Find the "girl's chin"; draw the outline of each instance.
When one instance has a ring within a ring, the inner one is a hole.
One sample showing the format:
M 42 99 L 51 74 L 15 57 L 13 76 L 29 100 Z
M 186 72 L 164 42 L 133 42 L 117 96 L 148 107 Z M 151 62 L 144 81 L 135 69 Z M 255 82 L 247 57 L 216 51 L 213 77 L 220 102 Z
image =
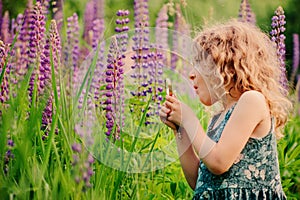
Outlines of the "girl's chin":
M 204 99 L 200 97 L 199 100 L 200 98 L 200 102 L 206 106 L 210 106 L 214 103 L 209 99 Z

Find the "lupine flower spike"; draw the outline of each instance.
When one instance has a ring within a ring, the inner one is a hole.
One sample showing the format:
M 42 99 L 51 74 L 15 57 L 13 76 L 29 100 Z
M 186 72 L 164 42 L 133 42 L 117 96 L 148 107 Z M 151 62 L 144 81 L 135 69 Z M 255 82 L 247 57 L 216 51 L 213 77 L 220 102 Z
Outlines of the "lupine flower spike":
M 45 77 L 49 84 L 50 84 L 51 77 L 50 79 L 51 72 L 50 65 L 50 51 L 52 55 L 55 74 L 58 75 L 58 67 L 60 63 L 61 47 L 60 38 L 57 29 L 56 22 L 55 20 L 51 20 L 50 28 L 48 37 L 46 41 L 46 44 L 44 48 L 44 55 L 43 53 L 44 58 L 42 60 L 43 67 L 48 76 Z M 53 94 L 50 94 L 50 97 L 45 108 L 43 113 L 42 122 L 43 128 L 45 128 L 51 124 L 52 122 L 52 118 L 53 110 L 52 106 L 53 98 Z M 57 84 L 58 95 L 60 95 L 59 93 L 60 91 L 59 84 Z M 48 132 L 46 131 L 44 137 L 43 135 L 43 139 L 48 136 Z
M 173 27 L 174 31 L 172 37 L 173 42 L 172 45 L 171 64 L 170 62 L 171 69 L 176 69 L 177 65 L 178 57 L 176 53 L 174 53 L 179 51 L 178 45 L 179 46 L 178 36 L 179 32 L 179 20 L 181 12 L 179 14 L 178 10 L 177 13 L 174 8 L 172 7 L 174 9 L 174 13 L 176 13 L 174 16 L 174 22 Z
M 239 21 L 251 23 L 255 25 L 256 23 L 256 19 L 255 14 L 252 10 L 250 4 L 248 0 L 242 0 L 241 4 L 240 5 L 239 13 L 238 17 Z
M 295 77 L 297 73 L 299 66 L 299 34 L 295 34 L 297 33 L 293 34 L 293 65 L 292 72 L 290 80 L 291 82 L 295 81 Z
M 3 70 L 5 70 L 4 75 L 2 80 L 0 80 L 0 103 L 4 103 L 8 100 L 9 96 L 9 92 L 8 77 L 10 71 L 8 67 L 6 66 L 5 66 L 7 62 L 7 57 L 9 48 L 8 45 L 4 44 L 3 41 L 0 40 L 0 75 L 2 74 Z M 0 113 L 1 115 L 1 111 Z
M 174 69 L 178 70 L 182 70 L 182 73 L 187 73 L 185 68 L 178 69 L 177 63 L 178 59 L 178 58 L 177 54 L 182 55 L 185 57 L 189 57 L 190 51 L 190 46 L 188 45 L 190 42 L 189 38 L 190 34 L 190 27 L 189 25 L 184 18 L 182 12 L 181 8 L 179 4 L 176 4 L 174 28 L 173 39 L 173 45 L 171 59 L 171 67 L 174 71 Z
M 285 44 L 285 38 L 286 38 L 284 34 L 286 21 L 285 22 L 285 17 L 283 8 L 280 5 L 275 12 L 275 14 L 272 18 L 272 22 L 271 27 L 272 25 L 272 30 L 270 33 L 272 41 L 275 42 L 277 49 L 277 55 L 279 60 L 280 68 L 281 72 L 280 83 L 286 91 L 283 92 L 286 93 L 288 88 L 287 81 L 286 73 L 285 58 L 286 49 Z
M 73 88 L 75 93 L 79 83 L 77 83 L 79 78 L 79 64 L 78 66 L 79 58 L 79 30 L 78 17 L 76 13 L 75 13 L 70 17 L 68 17 L 67 22 L 67 43 L 65 47 L 64 57 L 64 61 L 66 66 L 71 66 L 71 69 L 68 69 L 73 72 L 73 76 L 71 81 L 72 85 L 70 89 Z
M 119 18 L 116 21 L 117 26 L 114 30 L 119 34 L 115 37 L 113 37 L 110 45 L 109 52 L 107 60 L 107 68 L 105 72 L 106 80 L 106 94 L 105 92 L 106 99 L 104 103 L 105 104 L 106 118 L 106 127 L 107 129 L 106 134 L 108 137 L 112 135 L 114 140 L 119 139 L 122 128 L 124 125 L 124 79 L 124 59 L 126 58 L 125 54 L 128 40 L 128 36 L 126 32 L 129 30 L 128 26 L 129 20 L 127 16 L 129 15 L 129 10 L 120 10 L 116 13 Z
M 153 94 L 152 95 L 152 101 L 146 115 L 146 120 L 145 125 L 147 125 L 151 124 L 150 116 L 159 115 L 159 111 L 161 107 L 161 103 L 163 99 L 162 95 L 164 82 L 162 78 L 163 74 L 163 67 L 165 66 L 164 61 L 164 55 L 162 52 L 160 47 L 153 45 L 150 46 L 150 51 L 151 51 L 148 55 L 149 59 L 148 63 L 149 69 L 148 74 L 149 72 L 149 80 L 148 78 L 149 87 L 148 92 Z
M 3 42 L 7 43 L 11 43 L 12 41 L 10 33 L 10 28 L 9 30 L 10 24 L 10 20 L 9 13 L 7 10 L 4 14 L 3 19 L 2 17 L 1 30 L 1 38 L 0 38 Z
M 103 79 L 104 63 L 103 64 L 104 57 L 105 43 L 103 39 L 104 31 L 104 19 L 96 19 L 93 21 L 92 38 L 92 47 L 94 52 L 96 53 L 97 51 L 98 45 L 100 45 L 98 55 L 97 62 L 92 81 L 92 88 L 94 89 L 93 94 L 94 92 L 94 99 L 96 100 L 96 104 L 100 103 L 98 102 L 100 95 L 100 91 L 99 91 L 101 83 L 105 82 L 104 81 Z
M 168 48 L 168 13 L 168 9 L 167 5 L 163 5 L 163 6 L 158 14 L 158 16 L 156 20 L 156 44 L 160 46 L 159 47 L 165 50 L 169 49 Z
M 85 191 L 92 186 L 91 182 L 90 181 L 91 178 L 94 173 L 92 167 L 94 160 L 93 156 L 85 151 L 84 150 L 81 144 L 76 142 L 71 146 L 73 153 L 73 160 L 72 164 L 75 175 L 75 182 L 78 186 L 82 187 L 82 190 Z
M 31 26 L 30 21 L 31 23 L 32 9 L 32 5 L 28 4 L 26 10 L 25 8 L 24 14 L 21 19 L 21 23 L 22 23 L 20 31 L 15 45 L 16 49 L 17 61 L 16 66 L 19 80 L 22 80 L 23 77 L 27 71 L 28 68 L 31 62 L 29 49 L 30 49 L 30 37 L 31 32 L 32 32 L 30 28 Z
M 142 97 L 146 97 L 149 91 L 148 84 L 149 86 L 148 79 L 149 78 L 148 71 L 148 64 L 149 42 L 149 22 L 148 0 L 134 0 L 134 8 L 135 30 L 135 34 L 132 38 L 134 42 L 132 49 L 135 53 L 131 58 L 135 63 L 130 67 L 135 71 L 131 76 L 135 81 L 137 83 L 138 87 L 137 91 L 132 91 L 131 94 L 138 97 L 138 98 Z
M 2 23 L 2 19 L 3 7 L 2 0 L 0 0 L 0 28 Z
M 9 172 L 9 163 L 10 163 L 13 158 L 14 160 L 13 148 L 15 144 L 14 143 L 12 139 L 8 139 L 7 142 L 7 147 L 8 149 L 5 154 L 4 159 L 4 173 L 7 175 Z
M 44 41 L 45 29 L 45 16 L 43 15 L 41 3 L 37 2 L 30 16 L 29 23 L 29 30 L 30 28 L 29 34 L 30 38 L 29 39 L 29 48 L 28 55 L 32 66 L 38 66 L 38 68 L 35 68 L 31 77 L 29 87 L 29 94 L 31 98 L 33 96 L 32 95 L 35 79 L 37 75 L 38 81 L 37 80 L 38 87 L 38 93 L 42 93 L 49 75 L 47 72 L 49 72 L 49 61 L 47 57 L 49 50 L 48 52 L 47 46 L 44 52 L 45 39 Z
M 60 32 L 63 24 L 63 7 L 62 9 L 63 0 L 53 0 L 52 3 L 52 9 L 53 15 L 54 13 L 53 19 L 56 20 L 58 32 Z

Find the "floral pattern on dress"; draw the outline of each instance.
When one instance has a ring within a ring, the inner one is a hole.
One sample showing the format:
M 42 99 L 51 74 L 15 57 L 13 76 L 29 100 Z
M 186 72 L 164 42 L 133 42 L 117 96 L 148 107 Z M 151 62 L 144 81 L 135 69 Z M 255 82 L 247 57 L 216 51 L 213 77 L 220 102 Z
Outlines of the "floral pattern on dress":
M 265 137 L 257 139 L 255 138 L 250 138 L 242 151 L 228 171 L 220 175 L 213 175 L 204 164 L 200 161 L 198 172 L 198 177 L 193 199 L 195 200 L 200 199 L 252 199 L 262 200 L 267 199 L 272 199 L 285 200 L 286 198 L 281 186 L 278 161 L 276 139 L 274 133 L 272 132 L 273 128 L 271 130 Z M 221 136 L 223 130 L 235 106 L 228 110 L 224 118 L 219 125 L 213 128 L 217 120 L 220 115 L 216 115 L 212 120 L 208 128 L 207 135 L 216 142 L 218 142 Z

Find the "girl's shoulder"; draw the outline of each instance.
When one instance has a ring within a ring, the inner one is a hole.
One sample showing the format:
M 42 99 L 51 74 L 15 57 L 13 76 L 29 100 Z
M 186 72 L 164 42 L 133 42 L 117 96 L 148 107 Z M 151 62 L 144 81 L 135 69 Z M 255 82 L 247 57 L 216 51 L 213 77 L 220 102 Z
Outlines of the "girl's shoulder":
M 254 109 L 260 112 L 261 113 L 265 113 L 263 112 L 269 113 L 269 108 L 265 97 L 261 92 L 253 90 L 251 90 L 243 93 L 240 97 L 237 103 L 236 102 L 238 108 L 236 109 L 247 109 L 245 110 Z
M 247 91 L 243 93 L 242 94 L 239 99 L 239 101 L 253 101 L 259 103 L 259 102 L 264 103 L 266 100 L 265 96 L 260 92 L 255 90 L 249 90 L 251 91 Z
M 248 120 L 251 121 L 256 121 L 257 124 L 256 124 L 254 129 L 250 137 L 257 138 L 261 138 L 265 136 L 269 133 L 272 128 L 271 127 L 271 116 L 269 107 L 267 101 L 265 97 L 261 92 L 252 90 L 253 91 L 248 91 L 243 93 L 237 103 L 237 111 L 240 112 L 245 112 L 250 114 L 246 116 L 249 116 Z

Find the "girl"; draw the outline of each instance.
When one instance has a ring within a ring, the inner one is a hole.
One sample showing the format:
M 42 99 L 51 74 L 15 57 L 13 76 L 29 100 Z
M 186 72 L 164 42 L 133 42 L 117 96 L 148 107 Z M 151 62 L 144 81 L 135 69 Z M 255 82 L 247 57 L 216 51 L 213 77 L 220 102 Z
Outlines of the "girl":
M 288 113 L 291 108 L 291 103 L 284 95 L 285 91 L 278 82 L 280 74 L 278 62 L 274 45 L 263 32 L 253 25 L 232 20 L 224 24 L 204 29 L 194 40 L 195 55 L 194 60 L 194 68 L 190 73 L 190 78 L 193 83 L 195 91 L 204 105 L 209 106 L 219 102 L 224 106 L 223 111 L 213 116 L 208 127 L 207 133 L 205 133 L 193 111 L 188 106 L 181 102 L 174 96 L 168 96 L 160 112 L 161 120 L 175 131 L 176 138 L 181 165 L 187 181 L 194 192 L 194 199 L 287 199 L 281 187 L 276 145 L 276 137 L 282 136 L 280 132 L 286 121 Z

